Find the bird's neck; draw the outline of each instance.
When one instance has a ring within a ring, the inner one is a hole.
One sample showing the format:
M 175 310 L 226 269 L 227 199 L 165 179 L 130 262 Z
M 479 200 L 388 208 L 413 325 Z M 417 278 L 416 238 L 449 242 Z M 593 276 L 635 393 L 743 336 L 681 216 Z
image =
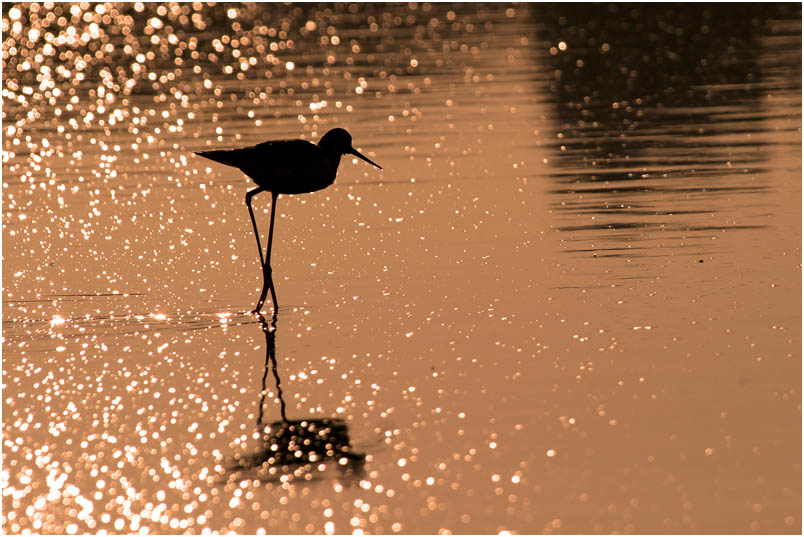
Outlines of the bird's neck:
M 341 159 L 341 154 L 337 153 L 329 153 L 327 156 L 328 162 L 330 163 L 333 173 L 333 179 L 335 174 L 337 174 L 337 170 Z

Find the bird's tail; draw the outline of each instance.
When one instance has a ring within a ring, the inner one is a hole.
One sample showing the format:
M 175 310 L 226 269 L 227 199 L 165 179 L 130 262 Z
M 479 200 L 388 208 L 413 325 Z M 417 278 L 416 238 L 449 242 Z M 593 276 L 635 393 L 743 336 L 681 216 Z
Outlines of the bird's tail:
M 212 150 L 210 151 L 203 151 L 195 152 L 195 154 L 214 161 L 231 166 L 237 167 L 237 164 L 233 163 L 231 159 L 232 150 Z

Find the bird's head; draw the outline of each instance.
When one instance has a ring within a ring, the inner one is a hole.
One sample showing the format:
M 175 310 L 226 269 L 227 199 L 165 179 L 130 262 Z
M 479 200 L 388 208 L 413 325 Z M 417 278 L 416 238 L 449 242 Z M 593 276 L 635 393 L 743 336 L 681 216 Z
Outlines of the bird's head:
M 360 153 L 352 147 L 352 137 L 345 129 L 339 128 L 335 128 L 328 131 L 319 141 L 317 145 L 325 151 L 338 154 L 351 154 L 359 158 L 380 169 L 383 168 Z

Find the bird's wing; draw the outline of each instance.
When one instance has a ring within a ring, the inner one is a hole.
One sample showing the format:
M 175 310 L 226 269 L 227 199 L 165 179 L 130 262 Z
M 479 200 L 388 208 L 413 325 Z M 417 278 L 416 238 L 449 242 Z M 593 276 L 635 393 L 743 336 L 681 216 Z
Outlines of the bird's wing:
M 305 166 L 312 160 L 319 158 L 320 149 L 315 145 L 304 140 L 271 140 L 252 146 L 226 150 L 217 150 L 196 152 L 196 154 L 217 162 L 238 168 L 249 174 L 258 169 L 271 169 L 273 174 L 283 175 L 283 171 L 290 174 L 301 166 Z
M 231 155 L 234 150 L 213 150 L 209 151 L 201 151 L 195 152 L 195 154 L 214 161 L 224 164 L 232 166 L 236 166 L 237 165 L 231 162 Z
M 295 139 L 297 140 L 283 140 L 269 141 L 247 148 L 240 161 L 236 166 L 248 175 L 255 178 L 255 174 L 262 174 L 269 170 L 272 177 L 277 178 L 298 176 L 309 168 L 310 164 L 321 160 L 320 148 L 308 141 Z

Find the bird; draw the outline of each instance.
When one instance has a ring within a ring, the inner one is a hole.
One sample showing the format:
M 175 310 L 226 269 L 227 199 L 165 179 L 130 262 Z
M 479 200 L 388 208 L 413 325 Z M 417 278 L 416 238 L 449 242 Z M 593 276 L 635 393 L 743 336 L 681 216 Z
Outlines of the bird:
M 264 283 L 260 297 L 253 312 L 259 313 L 270 290 L 275 314 L 279 309 L 270 263 L 276 203 L 280 194 L 300 194 L 314 192 L 325 188 L 334 183 L 341 157 L 345 154 L 351 154 L 378 168 L 383 168 L 352 147 L 352 137 L 344 128 L 333 128 L 324 134 L 316 145 L 303 139 L 271 140 L 249 147 L 194 152 L 195 154 L 213 161 L 237 168 L 254 181 L 257 187 L 247 192 L 245 198 L 258 247 L 260 263 L 263 271 Z M 271 192 L 272 199 L 267 249 L 264 256 L 257 225 L 251 203 L 254 196 L 263 192 Z

